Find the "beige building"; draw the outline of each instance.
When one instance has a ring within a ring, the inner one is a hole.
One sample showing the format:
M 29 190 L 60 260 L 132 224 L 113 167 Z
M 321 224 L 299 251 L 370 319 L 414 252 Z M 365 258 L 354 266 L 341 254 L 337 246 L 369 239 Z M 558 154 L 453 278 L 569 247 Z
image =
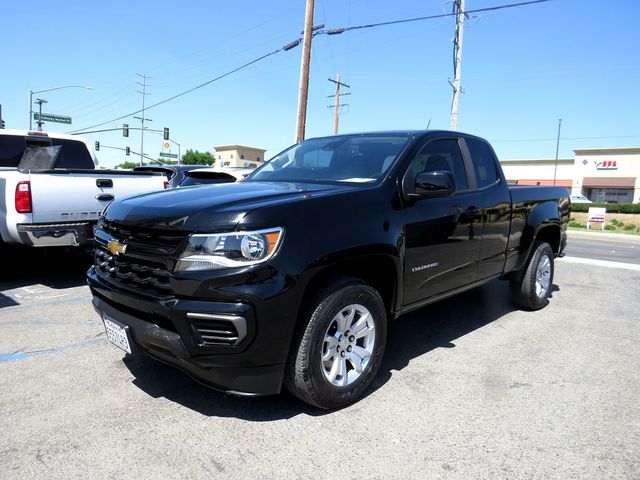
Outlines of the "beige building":
M 640 147 L 627 147 L 625 148 L 603 148 L 575 149 L 574 181 L 572 187 L 572 194 L 583 194 L 595 202 L 605 202 L 616 201 L 620 203 L 640 203 Z
M 594 202 L 640 203 L 640 147 L 625 147 L 621 148 L 602 148 L 576 149 L 574 158 L 559 158 L 556 166 L 556 159 L 506 160 L 501 161 L 508 183 L 523 185 L 553 185 L 555 175 L 555 184 L 570 187 L 572 195 L 584 195 Z
M 264 155 L 267 150 L 257 148 L 239 145 L 214 146 L 215 152 L 216 165 L 219 167 L 228 167 L 255 168 L 260 166 L 265 162 Z
M 557 169 L 555 159 L 531 159 L 501 160 L 501 165 L 508 182 L 512 184 L 523 185 L 553 185 L 555 176 L 555 185 L 570 187 L 573 185 L 574 158 L 560 158 L 557 163 Z

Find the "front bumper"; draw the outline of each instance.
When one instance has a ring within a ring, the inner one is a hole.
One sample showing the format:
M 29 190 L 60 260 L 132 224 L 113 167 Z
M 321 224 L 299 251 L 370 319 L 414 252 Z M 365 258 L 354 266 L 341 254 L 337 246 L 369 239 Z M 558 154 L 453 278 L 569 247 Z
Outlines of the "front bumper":
M 252 306 L 240 303 L 170 299 L 166 301 L 150 301 L 113 289 L 102 283 L 92 267 L 88 273 L 87 278 L 93 294 L 93 305 L 101 318 L 107 316 L 129 327 L 133 349 L 142 351 L 160 361 L 178 368 L 200 382 L 215 389 L 238 395 L 267 395 L 280 393 L 284 372 L 285 362 L 274 363 L 271 358 L 266 358 L 266 353 L 256 335 L 256 316 Z M 203 317 L 225 318 L 236 326 L 235 331 L 237 338 L 229 337 L 228 345 L 208 345 L 199 334 L 195 326 Z
M 50 224 L 17 224 L 17 230 L 21 240 L 24 245 L 38 247 L 67 246 L 77 247 L 91 244 L 94 234 L 94 228 L 95 222 L 78 222 L 76 223 Z

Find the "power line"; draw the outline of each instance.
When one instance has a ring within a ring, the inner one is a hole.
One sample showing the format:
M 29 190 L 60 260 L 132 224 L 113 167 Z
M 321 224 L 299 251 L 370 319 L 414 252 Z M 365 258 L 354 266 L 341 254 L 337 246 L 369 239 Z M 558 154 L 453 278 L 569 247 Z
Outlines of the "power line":
M 346 27 L 331 29 L 326 29 L 315 32 L 317 34 L 322 34 L 331 35 L 340 34 L 348 31 L 362 29 L 406 23 L 428 20 L 439 18 L 455 16 L 460 14 L 465 15 L 476 13 L 499 10 L 509 8 L 541 3 L 552 1 L 553 0 L 531 0 L 529 1 L 515 3 L 462 11 L 458 12 L 446 13 L 420 17 L 416 17 L 405 19 L 355 26 Z
M 154 104 L 145 108 L 145 110 L 149 110 L 185 95 L 213 83 L 263 60 L 277 53 L 291 49 L 299 44 L 300 40 L 299 39 L 271 52 L 263 55 L 240 66 L 203 83 Z M 80 133 L 85 130 L 87 130 L 108 124 L 140 113 L 144 110 L 141 109 L 101 123 L 68 132 L 66 133 Z
M 371 24 L 330 29 L 321 29 L 313 32 L 313 36 L 321 34 L 331 35 L 340 34 L 348 31 L 362 29 L 428 20 L 439 18 L 450 17 L 459 14 L 469 15 L 468 14 L 492 11 L 528 5 L 548 2 L 553 0 L 530 0 L 528 1 L 494 6 L 454 13 L 445 13 L 427 16 L 383 22 Z M 301 38 L 294 41 L 280 48 L 256 58 L 240 66 L 214 78 L 187 90 L 145 108 L 148 110 L 156 107 L 204 87 L 233 74 L 280 52 L 289 50 L 297 46 L 301 43 Z M 79 129 L 74 130 L 66 133 L 81 133 L 82 131 L 102 126 L 137 114 L 142 112 L 142 110 L 135 111 L 110 120 Z

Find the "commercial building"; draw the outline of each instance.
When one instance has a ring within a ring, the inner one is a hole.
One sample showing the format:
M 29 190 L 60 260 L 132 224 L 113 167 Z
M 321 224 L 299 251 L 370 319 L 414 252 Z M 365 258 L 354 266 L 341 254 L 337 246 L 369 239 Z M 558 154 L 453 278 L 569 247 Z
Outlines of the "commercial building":
M 622 148 L 601 148 L 575 149 L 573 158 L 548 159 L 508 160 L 500 160 L 508 183 L 520 185 L 550 185 L 554 184 L 571 188 L 571 195 L 584 195 L 594 202 L 640 203 L 640 147 L 624 147 Z
M 262 165 L 265 162 L 264 155 L 267 150 L 263 149 L 239 145 L 224 145 L 214 147 L 215 151 L 216 165 L 220 167 L 256 168 Z

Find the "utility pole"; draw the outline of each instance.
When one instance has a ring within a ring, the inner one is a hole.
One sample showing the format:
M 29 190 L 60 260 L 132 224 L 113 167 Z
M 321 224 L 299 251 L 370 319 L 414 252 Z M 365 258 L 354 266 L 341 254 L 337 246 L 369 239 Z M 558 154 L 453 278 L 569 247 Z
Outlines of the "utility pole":
M 145 122 L 153 120 L 145 117 L 145 96 L 150 94 L 145 90 L 149 86 L 147 83 L 147 79 L 152 78 L 142 74 L 136 74 L 142 79 L 142 83 L 135 82 L 142 87 L 142 91 L 136 91 L 142 95 L 142 106 L 141 117 L 136 116 L 133 118 L 141 120 L 141 138 L 140 161 L 140 165 L 143 166 L 144 150 L 144 138 Z
M 314 0 L 306 0 L 306 7 L 301 67 L 297 117 L 296 136 L 296 143 L 303 141 L 305 137 L 306 115 L 308 94 L 309 76 L 311 49 L 311 44 L 313 32 Z
M 457 130 L 459 102 L 461 92 L 460 79 L 462 57 L 463 35 L 464 20 L 466 16 L 464 4 L 465 0 L 453 0 L 453 12 L 455 16 L 456 23 L 455 36 L 453 40 L 454 48 L 454 59 L 453 72 L 454 74 L 453 81 L 449 81 L 452 88 L 452 99 L 450 119 L 450 130 Z
M 338 73 L 335 80 L 331 79 L 327 79 L 331 82 L 335 83 L 336 87 L 335 95 L 330 95 L 326 97 L 328 98 L 335 97 L 335 105 L 328 108 L 334 108 L 334 122 L 333 131 L 334 135 L 338 134 L 339 118 L 339 108 L 348 104 L 340 104 L 340 96 L 350 95 L 350 92 L 346 93 L 340 93 L 340 87 L 343 86 L 350 89 L 350 86 L 346 84 L 340 82 L 340 76 Z
M 561 128 L 562 119 L 558 119 L 557 144 L 556 142 L 556 146 L 555 163 L 554 174 L 553 183 L 554 187 L 556 185 L 556 181 L 558 162 L 559 145 Z

